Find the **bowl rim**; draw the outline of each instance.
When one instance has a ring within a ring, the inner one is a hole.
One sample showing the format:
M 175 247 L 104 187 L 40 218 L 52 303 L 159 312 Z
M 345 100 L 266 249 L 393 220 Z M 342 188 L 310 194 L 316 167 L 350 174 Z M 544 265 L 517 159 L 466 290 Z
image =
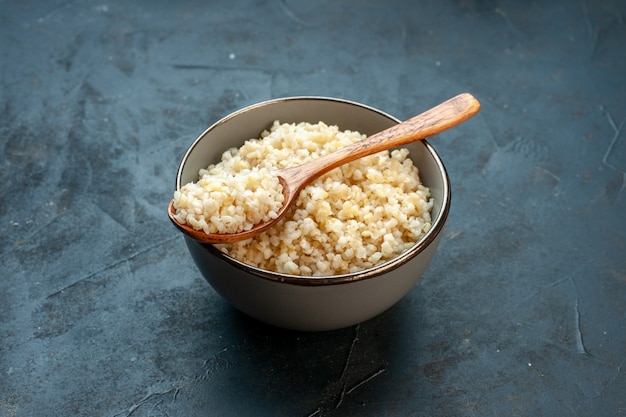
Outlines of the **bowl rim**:
M 212 244 L 199 243 L 185 235 L 184 238 L 205 248 L 221 261 L 226 262 L 250 274 L 266 280 L 303 286 L 310 286 L 342 284 L 374 278 L 395 269 L 408 262 L 426 249 L 438 236 L 442 231 L 447 219 L 450 210 L 451 200 L 451 191 L 448 173 L 439 155 L 426 139 L 421 141 L 434 160 L 442 176 L 443 182 L 442 198 L 443 198 L 442 208 L 435 219 L 431 219 L 431 227 L 427 233 L 409 249 L 392 259 L 365 270 L 344 274 L 317 276 L 304 276 L 288 274 L 265 270 L 242 262 L 226 254 Z M 267 100 L 246 106 L 223 117 L 204 130 L 192 143 L 182 157 L 177 170 L 175 189 L 180 189 L 183 169 L 187 160 L 197 145 L 203 140 L 206 135 L 220 125 L 225 123 L 239 115 L 267 105 L 290 101 L 332 101 L 357 106 L 377 113 L 389 119 L 396 124 L 402 121 L 390 114 L 373 107 L 359 102 L 346 99 L 324 96 L 314 96 L 300 95 L 298 96 L 289 96 Z

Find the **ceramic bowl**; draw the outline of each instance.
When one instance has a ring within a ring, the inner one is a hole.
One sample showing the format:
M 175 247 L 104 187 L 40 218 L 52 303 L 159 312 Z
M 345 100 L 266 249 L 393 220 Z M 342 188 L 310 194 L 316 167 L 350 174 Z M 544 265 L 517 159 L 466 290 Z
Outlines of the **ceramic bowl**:
M 437 249 L 450 206 L 450 187 L 446 169 L 433 147 L 426 141 L 418 141 L 407 146 L 414 164 L 418 166 L 423 183 L 430 188 L 434 203 L 431 229 L 419 242 L 395 259 L 358 273 L 320 277 L 302 277 L 273 272 L 252 267 L 227 256 L 211 245 L 198 243 L 185 235 L 185 241 L 191 255 L 202 274 L 215 291 L 240 311 L 268 324 L 293 330 L 314 331 L 332 330 L 354 325 L 369 319 L 390 308 L 411 290 L 425 271 Z M 246 139 L 259 137 L 260 132 L 269 128 L 274 120 L 291 123 L 300 122 L 335 124 L 342 130 L 355 130 L 368 135 L 397 124 L 399 120 L 377 109 L 358 103 L 340 99 L 323 97 L 289 97 L 262 102 L 232 113 L 209 127 L 193 142 L 183 157 L 177 172 L 176 183 L 177 189 L 186 183 L 197 180 L 198 170 L 218 161 L 225 149 L 241 146 Z

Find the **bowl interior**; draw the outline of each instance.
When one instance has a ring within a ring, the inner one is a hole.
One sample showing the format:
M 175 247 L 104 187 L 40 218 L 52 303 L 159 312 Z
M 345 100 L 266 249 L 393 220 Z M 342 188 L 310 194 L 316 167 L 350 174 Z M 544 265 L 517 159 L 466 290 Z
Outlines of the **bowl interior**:
M 361 104 L 343 100 L 320 97 L 291 97 L 268 101 L 247 107 L 220 120 L 203 132 L 190 147 L 184 156 L 179 167 L 176 180 L 177 189 L 189 182 L 197 180 L 199 170 L 219 161 L 223 152 L 232 147 L 238 147 L 251 138 L 258 138 L 261 131 L 270 127 L 274 120 L 289 123 L 305 122 L 316 123 L 321 121 L 327 124 L 337 125 L 342 130 L 355 130 L 368 136 L 398 123 L 399 120 L 383 112 Z M 405 146 L 410 150 L 410 157 L 419 169 L 423 183 L 430 188 L 434 202 L 432 212 L 432 228 L 422 240 L 431 239 L 440 232 L 447 215 L 450 203 L 450 192 L 447 174 L 444 166 L 434 149 L 425 141 L 417 141 Z

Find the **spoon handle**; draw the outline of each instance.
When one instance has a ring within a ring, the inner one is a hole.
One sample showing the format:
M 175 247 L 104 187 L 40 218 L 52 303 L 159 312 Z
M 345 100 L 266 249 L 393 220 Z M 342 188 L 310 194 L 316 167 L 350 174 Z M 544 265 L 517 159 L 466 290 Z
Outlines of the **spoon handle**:
M 344 164 L 375 153 L 404 145 L 442 132 L 461 123 L 476 114 L 480 108 L 480 104 L 470 93 L 462 93 L 420 114 L 380 132 L 303 165 L 284 170 L 285 175 L 290 177 L 293 182 L 303 186 L 329 171 Z

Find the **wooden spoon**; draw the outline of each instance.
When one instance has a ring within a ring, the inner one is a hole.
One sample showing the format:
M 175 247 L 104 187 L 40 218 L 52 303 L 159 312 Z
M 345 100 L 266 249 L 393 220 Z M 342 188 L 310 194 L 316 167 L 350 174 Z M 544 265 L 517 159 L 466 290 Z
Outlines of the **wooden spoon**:
M 300 191 L 307 185 L 325 173 L 344 164 L 375 153 L 404 145 L 442 132 L 463 122 L 476 114 L 480 108 L 480 104 L 470 93 L 462 93 L 428 110 L 401 123 L 310 162 L 298 166 L 276 171 L 276 173 L 283 188 L 284 201 L 277 218 L 267 222 L 259 223 L 249 230 L 230 234 L 220 233 L 208 234 L 201 230 L 197 230 L 186 224 L 179 223 L 174 216 L 176 212 L 173 199 L 169 204 L 168 213 L 170 219 L 178 229 L 190 237 L 202 243 L 231 243 L 249 238 L 268 229 L 277 223 L 280 219 L 295 202 Z

